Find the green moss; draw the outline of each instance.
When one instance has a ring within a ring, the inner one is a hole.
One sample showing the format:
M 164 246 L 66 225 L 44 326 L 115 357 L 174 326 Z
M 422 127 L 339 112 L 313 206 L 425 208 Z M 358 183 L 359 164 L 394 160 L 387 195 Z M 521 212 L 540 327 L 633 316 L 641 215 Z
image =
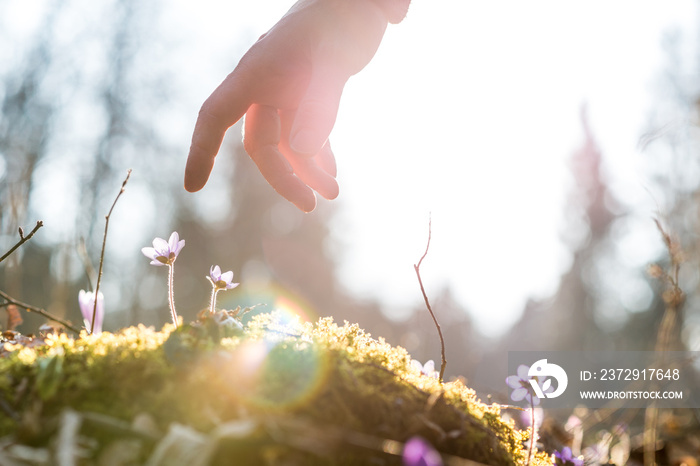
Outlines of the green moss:
M 223 330 L 209 322 L 182 326 L 176 330 L 169 325 L 159 332 L 142 326 L 74 339 L 63 334 L 46 336 L 46 343 L 32 348 L 5 344 L 7 352 L 0 360 L 0 392 L 5 406 L 0 412 L 0 435 L 13 436 L 13 442 L 49 449 L 67 409 L 83 415 L 81 435 L 95 439 L 87 459 L 96 460 L 125 436 L 140 439 L 136 464 L 150 455 L 164 454 L 166 440 L 180 448 L 192 441 L 189 451 L 205 446 L 211 465 L 224 458 L 255 458 L 255 462 L 274 464 L 284 461 L 293 464 L 363 464 L 380 458 L 385 464 L 400 464 L 401 444 L 416 435 L 429 440 L 444 456 L 457 456 L 492 465 L 524 465 L 526 458 L 521 446 L 527 435 L 501 419 L 498 406 L 481 404 L 474 392 L 458 381 L 442 384 L 412 368 L 408 352 L 371 337 L 356 325 L 336 325 L 329 317 L 314 324 L 284 321 L 281 314 L 256 315 L 244 330 Z M 131 425 L 145 415 L 156 423 L 148 436 Z M 176 425 L 188 426 L 187 440 L 171 440 L 182 433 Z M 547 464 L 543 454 L 531 464 Z

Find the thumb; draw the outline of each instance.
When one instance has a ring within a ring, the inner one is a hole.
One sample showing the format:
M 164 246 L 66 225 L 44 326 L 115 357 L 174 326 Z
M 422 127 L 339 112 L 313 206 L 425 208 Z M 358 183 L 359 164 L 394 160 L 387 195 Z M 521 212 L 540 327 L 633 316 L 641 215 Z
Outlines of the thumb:
M 326 65 L 314 66 L 307 89 L 299 104 L 289 137 L 290 147 L 294 152 L 309 156 L 314 156 L 320 151 L 326 142 L 335 123 L 342 91 L 348 77 L 339 73 L 336 68 Z

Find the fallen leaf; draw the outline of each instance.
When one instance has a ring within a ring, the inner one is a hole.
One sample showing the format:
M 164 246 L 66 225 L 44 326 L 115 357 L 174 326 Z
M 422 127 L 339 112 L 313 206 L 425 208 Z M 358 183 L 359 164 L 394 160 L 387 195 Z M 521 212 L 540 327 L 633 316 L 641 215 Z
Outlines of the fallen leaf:
M 6 307 L 6 311 L 8 315 L 6 329 L 9 330 L 14 330 L 18 326 L 24 322 L 19 311 L 16 305 L 12 304 Z

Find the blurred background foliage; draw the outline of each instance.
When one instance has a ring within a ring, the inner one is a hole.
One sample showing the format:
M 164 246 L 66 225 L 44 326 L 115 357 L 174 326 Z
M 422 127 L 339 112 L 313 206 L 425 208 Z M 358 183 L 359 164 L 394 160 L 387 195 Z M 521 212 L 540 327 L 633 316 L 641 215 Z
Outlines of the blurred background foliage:
M 18 240 L 17 227 L 29 229 L 40 219 L 47 226 L 0 267 L 0 289 L 14 297 L 79 323 L 78 290 L 94 287 L 105 216 L 129 168 L 135 171 L 111 218 L 102 288 L 107 302 L 107 331 L 141 322 L 159 327 L 168 319 L 164 270 L 150 266 L 139 250 L 157 236 L 166 238 L 175 229 L 188 244 L 178 259 L 175 278 L 177 311 L 188 321 L 207 304 L 209 289 L 205 277 L 213 263 L 233 272 L 243 286 L 221 295 L 220 307 L 260 303 L 295 308 L 315 319 L 311 311 L 358 323 L 374 335 L 406 348 L 417 360 L 439 359 L 437 333 L 418 293 L 413 311 L 400 321 L 392 320 L 377 302 L 350 296 L 335 272 L 342 245 L 331 233 L 332 208 L 323 201 L 314 215 L 304 215 L 271 191 L 243 150 L 239 138 L 228 138 L 207 190 L 192 196 L 182 189 L 182 168 L 190 134 L 172 134 L 172 128 L 190 128 L 192 115 L 182 116 L 188 83 L 178 80 L 177 63 L 160 31 L 165 3 L 132 0 L 47 2 L 23 28 L 14 23 L 18 1 L 0 0 L 0 250 L 7 250 Z M 687 255 L 680 282 L 688 297 L 674 339 L 679 348 L 700 349 L 698 235 L 700 220 L 700 159 L 698 155 L 698 63 L 680 57 L 681 37 L 668 37 L 668 59 L 656 113 L 649 116 L 649 131 L 641 137 L 642 153 L 648 160 L 648 183 L 660 212 L 638 212 L 619 199 L 606 183 L 605 159 L 588 124 L 585 108 L 581 112 L 583 143 L 570 157 L 573 187 L 567 206 L 567 222 L 562 232 L 573 258 L 553 297 L 528 303 L 518 322 L 503 322 L 506 333 L 497 340 L 480 335 L 450 289 L 427 290 L 445 334 L 448 361 L 446 377 L 461 376 L 484 393 L 504 396 L 507 350 L 653 349 L 663 309 L 662 284 L 646 274 L 649 263 L 667 264 L 667 255 L 651 217 L 656 214 L 680 240 Z M 33 333 L 44 320 L 25 313 L 24 333 Z M 416 245 L 417 259 L 423 245 Z

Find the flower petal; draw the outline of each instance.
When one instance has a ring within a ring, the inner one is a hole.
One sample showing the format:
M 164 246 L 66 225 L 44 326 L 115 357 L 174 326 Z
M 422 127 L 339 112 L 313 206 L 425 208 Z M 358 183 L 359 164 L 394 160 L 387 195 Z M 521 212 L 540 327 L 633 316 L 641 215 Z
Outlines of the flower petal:
M 176 257 L 184 246 L 185 244 L 185 240 L 180 240 L 179 235 L 175 230 L 171 235 L 168 241 L 169 247 L 169 253 L 174 255 Z
M 508 386 L 515 389 L 523 387 L 522 386 L 522 384 L 523 380 L 519 377 L 515 375 L 511 375 L 506 378 L 506 382 Z
M 442 466 L 443 464 L 440 454 L 424 439 L 415 435 L 405 444 L 402 456 L 403 464 L 407 466 Z
M 169 249 L 170 252 L 174 252 L 177 248 L 180 240 L 179 235 L 175 230 L 170 236 L 168 241 Z
M 228 271 L 220 275 L 220 280 L 225 282 L 230 285 L 233 279 L 233 275 L 234 275 L 233 271 Z
M 85 303 L 87 303 L 90 298 L 88 295 L 89 293 L 84 290 L 81 289 L 79 292 L 79 296 L 78 298 L 81 305 Z
M 82 315 L 84 319 L 88 319 L 91 315 L 92 307 L 93 293 L 84 291 L 85 290 L 80 290 L 78 299 L 79 301 L 79 307 Z
M 526 398 L 526 397 L 529 393 L 527 389 L 523 388 L 517 388 L 511 393 L 510 398 L 514 401 L 520 401 Z
M 93 326 L 92 322 L 94 312 L 94 327 L 93 332 L 98 333 L 102 331 L 102 324 L 104 316 L 104 296 L 102 292 L 99 292 L 97 296 L 97 306 L 95 303 L 94 292 L 87 292 L 83 290 L 80 290 L 79 297 L 80 310 L 84 320 L 85 326 L 88 330 Z
M 179 254 L 179 253 L 185 245 L 185 240 L 183 239 L 184 240 L 180 240 L 176 247 L 175 253 L 176 255 Z
M 529 373 L 530 367 L 526 365 L 520 365 L 517 370 L 517 376 L 523 380 L 529 380 Z
M 153 241 L 153 246 L 158 256 L 163 256 L 168 257 L 170 252 L 170 248 L 168 242 L 161 238 L 155 238 Z
M 159 255 L 155 249 L 156 248 L 149 247 L 145 247 L 141 249 L 141 252 L 147 257 L 153 260 Z

